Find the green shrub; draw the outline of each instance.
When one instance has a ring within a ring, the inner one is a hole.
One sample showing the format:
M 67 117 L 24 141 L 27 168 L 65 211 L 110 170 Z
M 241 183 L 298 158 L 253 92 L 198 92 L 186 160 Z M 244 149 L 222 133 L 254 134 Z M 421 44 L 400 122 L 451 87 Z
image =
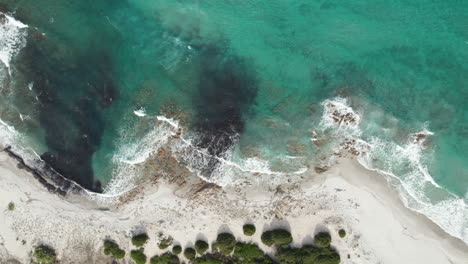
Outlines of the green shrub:
M 180 245 L 175 245 L 177 246 L 173 246 L 172 251 L 173 253 L 177 255 L 181 253 L 182 251 L 182 249 Z
M 201 255 L 209 249 L 209 247 L 208 243 L 202 240 L 197 240 L 195 243 L 195 249 L 197 253 Z
M 195 259 L 196 253 L 195 249 L 191 248 L 186 248 L 184 251 L 184 256 L 189 260 L 194 261 Z
M 12 202 L 11 201 L 8 205 L 8 209 L 9 211 L 13 211 L 15 208 L 15 204 Z
M 333 251 L 326 254 L 319 255 L 315 261 L 314 264 L 339 264 L 340 262 L 340 258 L 339 254 Z
M 278 261 L 282 264 L 295 264 L 299 263 L 310 264 L 315 263 L 315 261 L 322 251 L 321 249 L 311 246 L 306 245 L 301 248 L 281 247 L 279 247 L 275 256 Z
M 223 264 L 223 263 L 222 259 L 215 255 L 211 254 L 206 254 L 202 256 L 195 259 L 195 263 L 198 264 Z M 229 263 L 233 263 L 235 262 L 231 262 Z
M 238 258 L 240 263 L 263 263 L 261 264 L 273 263 L 269 256 L 265 255 L 265 253 L 257 246 L 258 245 L 239 242 L 237 242 L 235 246 L 235 250 L 233 256 L 237 258 Z
M 145 264 L 147 259 L 146 255 L 144 253 L 144 248 L 140 248 L 137 250 L 132 250 L 130 255 L 132 259 L 137 263 L 135 264 Z
M 338 233 L 341 238 L 344 238 L 346 235 L 346 231 L 344 229 L 340 229 Z
M 327 232 L 321 232 L 317 234 L 316 234 L 314 238 L 314 244 L 319 247 L 324 248 L 329 247 L 331 242 L 331 237 L 329 233 Z
M 117 259 L 121 259 L 124 258 L 125 254 L 125 251 L 119 248 L 119 247 L 116 243 L 109 240 L 105 240 L 104 243 L 104 251 L 105 255 L 111 255 L 115 258 Z
M 143 234 L 139 234 L 132 237 L 132 244 L 137 247 L 143 247 L 141 246 L 145 245 L 149 238 L 147 234 L 145 233 L 141 233 Z
M 268 246 L 272 246 L 273 245 L 275 241 L 273 237 L 273 232 L 271 231 L 265 231 L 261 236 L 261 240 L 263 243 L 264 244 Z
M 56 255 L 53 249 L 43 245 L 39 246 L 37 246 L 34 251 L 33 255 L 37 262 L 45 264 L 49 264 L 54 262 L 56 259 Z
M 236 242 L 235 238 L 232 234 L 228 233 L 220 233 L 222 234 L 218 234 L 217 239 L 215 245 L 216 247 L 222 254 L 227 255 L 231 254 L 234 249 L 234 247 Z
M 298 248 L 284 247 L 279 247 L 276 253 L 275 258 L 282 264 L 291 264 L 302 263 L 303 255 L 301 251 L 302 250 Z
M 252 224 L 245 224 L 243 227 L 243 229 L 244 235 L 249 236 L 253 236 L 251 235 L 255 234 L 256 230 L 255 226 Z
M 292 237 L 290 233 L 286 230 L 282 229 L 274 229 L 276 230 L 267 231 L 262 234 L 261 239 L 264 244 L 268 246 L 272 246 L 274 244 L 278 244 L 283 245 L 288 244 L 292 242 Z
M 173 241 L 173 238 L 170 236 L 165 236 L 162 234 L 159 235 L 159 240 L 158 247 L 161 249 L 165 249 L 172 245 Z
M 165 253 L 159 256 L 155 256 L 150 260 L 150 264 L 179 264 L 180 262 L 179 258 L 175 255 L 172 254 L 168 252 Z

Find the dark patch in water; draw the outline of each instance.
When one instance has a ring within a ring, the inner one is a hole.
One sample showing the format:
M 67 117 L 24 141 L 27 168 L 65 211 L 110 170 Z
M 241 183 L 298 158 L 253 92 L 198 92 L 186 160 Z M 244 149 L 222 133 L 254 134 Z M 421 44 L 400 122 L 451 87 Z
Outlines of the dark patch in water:
M 199 132 L 200 136 L 196 143 L 197 147 L 207 149 L 208 153 L 213 156 L 222 157 L 226 151 L 231 147 L 239 134 L 243 132 L 244 128 L 244 122 L 243 118 L 247 114 L 250 107 L 254 102 L 257 92 L 256 81 L 251 72 L 249 72 L 245 61 L 237 57 L 228 57 L 221 50 L 211 47 L 203 49 L 200 53 L 200 81 L 197 88 L 198 93 L 195 97 L 195 105 L 197 113 L 195 124 L 195 129 Z M 218 161 L 217 159 L 211 159 L 207 168 L 203 169 L 205 174 L 211 173 Z
M 40 42 L 31 38 L 22 53 L 18 64 L 21 69 L 34 84 L 33 89 L 37 96 L 40 123 L 45 132 L 45 139 L 49 150 L 40 157 L 58 173 L 78 183 L 87 189 L 95 191 L 102 191 L 99 181 L 94 181 L 92 165 L 92 155 L 98 148 L 101 142 L 101 138 L 106 127 L 102 111 L 111 106 L 118 96 L 118 90 L 111 77 L 112 70 L 110 61 L 106 57 L 105 53 L 92 51 L 85 55 L 74 56 L 70 55 L 57 59 L 50 55 L 57 47 L 45 41 Z
M 196 147 L 206 149 L 211 158 L 203 155 L 196 158 L 202 160 L 208 158 L 208 162 L 200 162 L 208 165 L 198 169 L 206 176 L 210 175 L 220 160 L 215 157 L 222 158 L 243 131 L 245 121 L 243 120 L 249 113 L 250 106 L 254 104 L 257 93 L 257 80 L 245 58 L 226 53 L 229 43 L 221 37 L 215 43 L 207 43 L 208 39 L 201 35 L 197 19 L 190 23 L 172 24 L 168 25 L 157 17 L 159 23 L 165 25 L 166 33 L 182 41 L 198 53 L 197 59 L 193 59 L 199 71 L 199 82 L 193 96 L 193 101 L 196 113 L 193 122 L 193 129 L 198 132 L 199 138 L 194 142 Z
M 10 10 L 6 4 L 2 3 L 0 3 L 0 12 L 5 13 L 11 12 L 10 11 Z

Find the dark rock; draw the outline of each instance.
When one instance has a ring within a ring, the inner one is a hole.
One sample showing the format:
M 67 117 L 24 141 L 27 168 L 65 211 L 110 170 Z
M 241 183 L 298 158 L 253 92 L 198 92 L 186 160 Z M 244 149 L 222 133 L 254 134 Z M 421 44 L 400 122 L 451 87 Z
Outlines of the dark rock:
M 0 23 L 1 25 L 6 24 L 7 20 L 7 19 L 5 15 L 0 13 Z

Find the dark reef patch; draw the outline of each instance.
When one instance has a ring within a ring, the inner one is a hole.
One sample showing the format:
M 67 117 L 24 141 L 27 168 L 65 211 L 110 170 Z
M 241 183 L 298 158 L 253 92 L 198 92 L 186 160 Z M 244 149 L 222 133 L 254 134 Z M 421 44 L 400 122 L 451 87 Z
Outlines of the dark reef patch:
M 41 126 L 45 132 L 45 139 L 48 151 L 42 154 L 41 158 L 58 173 L 78 183 L 85 188 L 98 192 L 102 191 L 98 181 L 94 181 L 92 165 L 92 156 L 99 146 L 106 126 L 102 111 L 111 106 L 118 96 L 118 89 L 112 79 L 112 72 L 111 61 L 107 58 L 106 53 L 92 50 L 84 54 L 76 55 L 72 53 L 57 57 L 51 56 L 57 47 L 46 40 L 40 41 L 30 39 L 20 56 L 19 68 L 34 84 L 33 89 L 37 96 L 37 108 L 39 112 L 39 119 Z
M 197 88 L 197 93 L 194 98 L 197 115 L 194 127 L 200 136 L 196 142 L 196 146 L 207 150 L 210 155 L 218 157 L 223 157 L 224 153 L 230 148 L 239 135 L 244 129 L 244 122 L 243 118 L 248 114 L 250 106 L 254 103 L 257 92 L 257 88 L 256 81 L 245 60 L 241 58 L 227 55 L 220 49 L 213 47 L 201 49 L 199 63 L 200 71 L 199 82 Z M 201 169 L 205 174 L 209 174 L 214 168 L 218 161 L 215 157 L 208 162 L 208 167 Z

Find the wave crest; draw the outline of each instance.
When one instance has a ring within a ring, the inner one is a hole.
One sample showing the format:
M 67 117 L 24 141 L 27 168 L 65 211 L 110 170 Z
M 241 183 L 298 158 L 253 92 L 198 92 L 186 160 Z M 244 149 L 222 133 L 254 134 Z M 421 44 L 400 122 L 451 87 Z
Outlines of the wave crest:
M 26 43 L 27 30 L 26 29 L 28 26 L 24 24 L 10 16 L 6 14 L 0 13 L 0 60 L 7 68 L 11 75 L 10 65 L 12 58 L 18 54 L 21 49 L 25 47 Z

